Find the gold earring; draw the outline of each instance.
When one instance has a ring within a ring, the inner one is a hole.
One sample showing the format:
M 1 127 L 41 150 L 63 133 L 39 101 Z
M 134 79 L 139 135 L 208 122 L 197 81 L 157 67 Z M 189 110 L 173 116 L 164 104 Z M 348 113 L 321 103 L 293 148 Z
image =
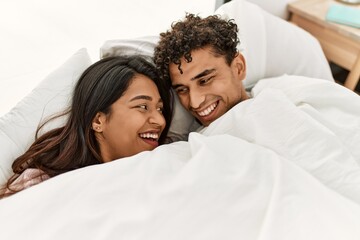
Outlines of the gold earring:
M 100 130 L 100 127 L 98 126 L 94 127 L 91 127 L 92 130 Z

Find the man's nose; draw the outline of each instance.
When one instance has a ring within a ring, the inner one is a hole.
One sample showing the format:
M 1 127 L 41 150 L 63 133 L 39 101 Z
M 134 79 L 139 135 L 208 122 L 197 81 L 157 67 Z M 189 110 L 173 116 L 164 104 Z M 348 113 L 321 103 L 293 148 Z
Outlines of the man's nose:
M 205 99 L 205 95 L 199 91 L 191 91 L 189 95 L 190 95 L 190 107 L 194 109 L 199 108 L 204 101 Z

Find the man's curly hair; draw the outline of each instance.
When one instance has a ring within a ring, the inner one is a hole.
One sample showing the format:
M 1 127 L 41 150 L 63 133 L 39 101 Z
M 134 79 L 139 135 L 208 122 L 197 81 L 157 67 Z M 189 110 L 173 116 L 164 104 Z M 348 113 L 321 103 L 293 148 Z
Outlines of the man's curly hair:
M 193 14 L 187 13 L 184 20 L 172 24 L 171 29 L 160 34 L 160 39 L 157 46 L 154 51 L 154 61 L 160 73 L 162 79 L 171 86 L 171 82 L 169 74 L 169 64 L 173 63 L 178 65 L 178 69 L 182 73 L 180 60 L 183 56 L 187 62 L 192 62 L 191 51 L 207 46 L 212 46 L 214 53 L 225 57 L 227 63 L 230 65 L 233 59 L 238 55 L 237 46 L 239 42 L 238 35 L 237 37 L 238 28 L 233 19 L 229 20 L 222 19 L 217 15 L 212 15 L 205 18 L 202 18 Z

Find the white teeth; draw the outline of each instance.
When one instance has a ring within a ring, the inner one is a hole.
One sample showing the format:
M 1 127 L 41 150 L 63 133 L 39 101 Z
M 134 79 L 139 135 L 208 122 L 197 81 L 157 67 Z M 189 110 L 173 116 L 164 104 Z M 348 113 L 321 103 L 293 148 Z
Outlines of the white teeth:
M 210 114 L 216 107 L 217 106 L 217 102 L 215 102 L 206 109 L 200 112 L 196 112 L 201 116 L 206 116 Z
M 160 136 L 156 133 L 142 133 L 140 134 L 139 134 L 141 138 L 147 138 L 151 139 L 149 138 L 157 140 L 159 137 Z

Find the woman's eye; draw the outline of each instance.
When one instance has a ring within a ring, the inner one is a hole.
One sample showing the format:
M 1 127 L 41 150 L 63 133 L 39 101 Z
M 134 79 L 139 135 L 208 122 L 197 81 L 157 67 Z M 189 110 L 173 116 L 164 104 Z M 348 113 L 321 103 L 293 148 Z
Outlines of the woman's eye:
M 148 109 L 147 105 L 139 105 L 138 108 L 146 110 Z
M 161 107 L 158 107 L 157 110 L 158 111 L 161 113 L 163 113 L 163 109 L 165 108 Z

